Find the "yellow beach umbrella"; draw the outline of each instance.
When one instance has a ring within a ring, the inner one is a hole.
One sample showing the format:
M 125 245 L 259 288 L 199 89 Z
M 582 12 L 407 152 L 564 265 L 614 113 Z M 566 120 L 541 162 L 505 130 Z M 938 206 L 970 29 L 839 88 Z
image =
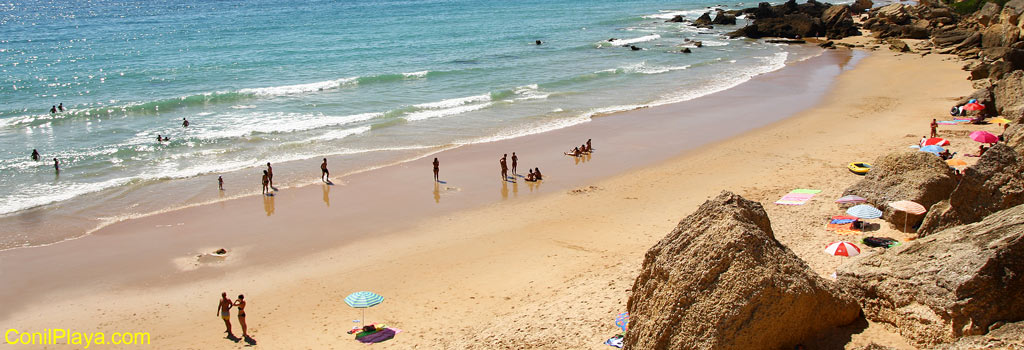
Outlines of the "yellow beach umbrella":
M 950 166 L 957 167 L 962 166 L 966 166 L 967 164 L 964 160 L 960 159 L 949 159 L 945 162 Z
M 999 117 L 998 118 L 994 118 L 989 120 L 990 123 L 1003 124 L 1010 124 L 1012 121 L 1005 118 Z

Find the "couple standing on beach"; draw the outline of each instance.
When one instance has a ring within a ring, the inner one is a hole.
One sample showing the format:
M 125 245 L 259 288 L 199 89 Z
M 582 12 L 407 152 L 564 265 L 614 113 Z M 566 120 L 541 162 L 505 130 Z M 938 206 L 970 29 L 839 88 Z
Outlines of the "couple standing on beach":
M 226 327 L 226 333 L 228 333 L 228 338 L 235 338 L 235 335 L 233 334 L 230 319 L 230 311 L 231 307 L 238 307 L 237 319 L 242 328 L 243 334 L 243 338 L 248 339 L 250 338 L 247 332 L 246 315 L 244 310 L 246 303 L 244 299 L 244 295 L 239 294 L 237 299 L 233 301 L 226 296 L 226 292 L 222 292 L 222 297 L 219 302 L 218 309 L 218 314 L 224 322 Z

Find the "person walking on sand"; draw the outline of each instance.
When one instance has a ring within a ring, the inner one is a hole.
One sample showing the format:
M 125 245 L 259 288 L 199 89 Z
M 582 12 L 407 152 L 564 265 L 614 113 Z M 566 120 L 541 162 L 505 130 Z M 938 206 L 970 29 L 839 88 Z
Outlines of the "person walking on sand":
M 269 161 L 267 164 L 267 172 L 269 184 L 270 188 L 273 189 L 274 188 L 273 183 L 273 170 Z
M 499 162 L 501 170 L 501 176 L 503 181 L 507 181 L 508 177 L 507 174 L 508 170 L 507 161 L 506 163 L 507 154 L 504 154 L 502 158 L 500 158 Z
M 31 159 L 34 161 L 39 161 L 40 159 L 40 155 L 36 149 L 33 149 L 31 156 Z
M 432 163 L 433 167 L 433 171 L 434 177 L 435 182 L 439 182 L 439 162 L 438 158 L 435 157 Z
M 182 126 L 187 128 L 190 124 L 188 120 L 185 118 L 183 118 L 183 121 Z
M 265 169 L 263 172 L 262 180 L 262 184 L 263 188 L 262 187 L 263 193 L 264 195 L 268 194 L 268 190 L 269 180 L 268 173 Z
M 218 186 L 219 190 L 223 191 L 224 189 L 223 184 L 224 182 L 222 176 L 218 176 Z
M 230 321 L 230 309 L 233 305 L 232 301 L 226 297 L 226 292 L 222 292 L 222 297 L 219 302 L 218 309 L 218 314 L 224 322 L 226 328 L 226 332 L 229 338 L 233 338 L 232 327 Z
M 511 158 L 512 160 L 512 172 L 513 176 L 517 175 L 517 168 L 518 158 L 515 152 L 513 152 L 513 154 Z
M 323 157 L 323 161 L 320 167 L 322 171 L 322 175 L 321 178 L 323 182 L 328 183 L 330 182 L 329 177 L 329 171 L 327 167 L 327 159 Z
M 238 313 L 237 317 L 243 331 L 243 338 L 248 338 L 247 330 L 247 326 L 245 318 L 246 317 L 245 310 L 246 303 L 244 299 L 244 295 L 239 294 L 237 300 L 232 304 L 238 309 Z
M 932 138 L 937 137 L 937 130 L 938 124 L 936 119 L 933 119 L 931 123 L 930 124 L 931 134 L 930 134 Z

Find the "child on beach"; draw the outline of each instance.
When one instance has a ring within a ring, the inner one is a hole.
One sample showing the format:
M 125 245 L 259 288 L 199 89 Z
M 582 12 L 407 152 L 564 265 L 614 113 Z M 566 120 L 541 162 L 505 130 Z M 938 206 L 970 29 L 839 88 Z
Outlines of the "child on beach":
M 268 172 L 264 169 L 262 179 L 263 193 L 265 196 L 268 192 L 268 187 L 269 183 Z
M 267 165 L 267 172 L 269 184 L 270 188 L 273 189 L 274 188 L 273 183 L 273 170 L 271 166 L 271 163 L 268 162 Z
M 538 167 L 534 169 L 535 171 L 534 170 L 535 179 L 538 181 L 543 180 L 542 175 L 539 169 L 539 167 Z
M 433 167 L 433 171 L 435 183 L 440 181 L 439 180 L 439 163 L 438 158 L 435 157 L 432 163 Z
M 224 182 L 222 176 L 218 176 L 218 186 L 219 190 L 223 191 L 224 190 L 223 185 Z

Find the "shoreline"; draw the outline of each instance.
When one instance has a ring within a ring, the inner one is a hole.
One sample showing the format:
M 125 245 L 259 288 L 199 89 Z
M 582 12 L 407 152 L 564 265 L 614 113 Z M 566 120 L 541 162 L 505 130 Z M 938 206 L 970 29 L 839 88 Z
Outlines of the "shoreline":
M 363 347 L 343 333 L 355 313 L 339 300 L 351 291 L 372 290 L 386 296 L 386 302 L 366 313 L 370 321 L 384 321 L 406 331 L 382 346 L 449 348 L 606 348 L 599 343 L 615 332 L 613 316 L 623 310 L 628 291 L 644 252 L 705 198 L 727 188 L 766 205 L 778 238 L 820 274 L 826 275 L 845 260 L 821 256 L 819 241 L 836 235 L 808 228 L 820 226 L 819 218 L 835 210 L 830 198 L 857 179 L 845 170 L 845 161 L 878 156 L 917 139 L 916 132 L 952 98 L 971 91 L 956 63 L 937 56 L 921 57 L 876 51 L 846 71 L 835 61 L 838 77 L 829 77 L 814 101 L 771 100 L 767 104 L 786 104 L 797 111 L 770 110 L 784 117 L 694 147 L 678 149 L 672 143 L 711 137 L 709 130 L 688 130 L 698 135 L 673 141 L 651 136 L 671 129 L 680 109 L 660 108 L 662 125 L 637 126 L 625 114 L 641 113 L 656 119 L 652 109 L 596 119 L 609 135 L 595 139 L 596 154 L 587 163 L 541 165 L 550 186 L 510 193 L 512 199 L 470 208 L 448 207 L 404 228 L 371 227 L 382 234 L 335 239 L 346 244 L 324 249 L 298 231 L 323 229 L 326 235 L 337 234 L 336 229 L 318 227 L 313 221 L 323 214 L 321 198 L 308 198 L 303 206 L 281 194 L 276 205 L 294 221 L 275 224 L 286 231 L 263 235 L 250 233 L 267 221 L 251 223 L 266 212 L 265 202 L 236 200 L 237 205 L 222 204 L 216 213 L 178 212 L 167 220 L 141 219 L 96 234 L 91 249 L 125 244 L 141 249 L 173 250 L 175 242 L 153 242 L 146 239 L 123 240 L 139 230 L 199 242 L 203 235 L 217 234 L 219 241 L 241 241 L 256 244 L 232 249 L 234 260 L 171 273 L 160 259 L 131 260 L 139 252 L 71 251 L 29 261 L 13 259 L 10 252 L 0 252 L 1 260 L 38 268 L 58 265 L 88 271 L 69 262 L 110 259 L 96 254 L 113 255 L 144 271 L 141 278 L 119 275 L 127 281 L 92 282 L 88 290 L 60 290 L 66 298 L 48 296 L 22 303 L 3 319 L 22 328 L 54 323 L 52 315 L 39 310 L 70 310 L 59 314 L 69 328 L 104 329 L 139 327 L 158 333 L 153 340 L 185 347 L 232 348 L 239 345 L 219 339 L 219 321 L 198 316 L 221 290 L 244 291 L 256 316 L 249 327 L 262 344 L 288 344 L 292 347 Z M 663 141 L 672 155 L 663 160 L 627 168 L 609 166 L 616 160 L 650 155 L 654 147 L 614 142 L 626 138 Z M 461 151 L 481 159 L 462 165 L 475 176 L 448 179 L 450 183 L 464 185 L 486 176 L 478 169 L 495 169 L 492 145 Z M 816 87 L 810 72 L 788 67 L 744 87 L 751 97 L 781 83 L 789 73 Z M 796 187 L 825 189 L 808 205 L 793 207 L 768 204 Z M 400 193 L 370 193 L 390 208 L 403 200 L 432 203 L 433 193 L 402 192 L 403 186 L 389 186 Z M 901 348 L 899 337 L 876 325 L 847 336 L 852 344 L 865 339 L 889 339 L 888 343 Z M 295 258 L 273 256 L 261 264 L 257 245 L 273 245 L 279 242 L 306 253 Z M 489 194 L 473 193 L 468 189 L 443 193 L 439 204 L 446 207 L 452 199 L 473 196 L 501 198 L 501 187 L 492 185 Z M 347 190 L 377 181 L 402 183 L 404 176 L 351 180 Z M 709 125 L 727 126 L 750 120 L 725 118 L 709 113 Z M 98 264 L 96 277 L 129 267 Z M 202 218 L 212 222 L 197 232 L 182 228 Z M 848 129 L 879 136 L 865 142 L 848 135 Z M 37 276 L 29 293 L 44 290 Z M 246 234 L 222 234 L 226 227 Z M 446 161 L 442 159 L 442 180 L 446 179 Z M 726 108 L 706 103 L 720 113 Z M 536 193 L 529 201 L 514 200 Z M 304 196 L 319 195 L 313 187 Z M 16 300 L 6 289 L 5 300 Z M 401 217 L 398 210 L 385 218 Z

